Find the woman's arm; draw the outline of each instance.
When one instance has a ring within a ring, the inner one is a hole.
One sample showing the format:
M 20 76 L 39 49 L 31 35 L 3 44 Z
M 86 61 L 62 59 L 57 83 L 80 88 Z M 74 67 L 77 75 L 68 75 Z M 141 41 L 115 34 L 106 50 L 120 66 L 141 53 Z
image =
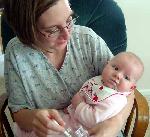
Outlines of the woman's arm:
M 21 54 L 18 50 L 16 52 L 15 48 L 11 48 L 18 44 L 15 39 L 15 42 L 13 41 L 9 44 L 8 49 L 5 54 L 5 80 L 6 90 L 8 94 L 8 104 L 13 113 L 15 122 L 23 129 L 29 131 L 34 130 L 36 134 L 44 134 L 45 136 L 49 133 L 50 129 L 52 131 L 64 131 L 64 123 L 62 119 L 58 113 L 57 110 L 51 109 L 32 109 L 36 107 L 28 100 L 29 94 L 26 90 L 25 87 L 30 86 L 22 84 L 27 82 L 24 82 L 28 79 L 25 79 L 29 76 L 20 72 L 23 72 L 24 68 L 19 67 L 21 62 L 22 57 L 17 58 L 15 57 Z M 57 126 L 53 119 L 58 123 Z M 50 119 L 49 116 L 53 116 Z M 22 109 L 24 108 L 29 108 L 27 109 Z M 27 70 L 28 68 L 24 69 Z M 58 126 L 59 123 L 60 126 Z M 24 79 L 25 81 L 22 80 Z
M 94 135 L 94 137 L 100 137 L 98 136 L 105 137 L 116 137 L 120 130 L 121 130 L 129 115 L 133 106 L 134 100 L 134 93 L 132 93 L 132 94 L 128 96 L 128 102 L 126 106 L 120 113 L 113 117 L 107 120 L 106 120 L 103 122 L 96 124 L 96 126 L 95 126 L 89 130 L 89 134 L 92 135 Z
M 24 130 L 29 131 L 34 130 L 35 134 L 41 136 L 45 135 L 45 136 L 53 132 L 64 132 L 64 123 L 57 110 L 51 109 L 36 109 L 32 110 L 26 109 L 22 109 L 17 112 L 13 113 L 15 122 Z M 56 120 L 58 124 L 57 124 L 52 120 Z

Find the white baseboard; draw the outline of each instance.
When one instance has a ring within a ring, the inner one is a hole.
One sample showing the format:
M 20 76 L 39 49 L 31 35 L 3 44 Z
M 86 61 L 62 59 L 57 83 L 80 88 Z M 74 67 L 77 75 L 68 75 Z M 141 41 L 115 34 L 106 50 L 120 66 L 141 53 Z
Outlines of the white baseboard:
M 139 92 L 144 95 L 149 95 L 150 97 L 150 89 L 138 89 Z

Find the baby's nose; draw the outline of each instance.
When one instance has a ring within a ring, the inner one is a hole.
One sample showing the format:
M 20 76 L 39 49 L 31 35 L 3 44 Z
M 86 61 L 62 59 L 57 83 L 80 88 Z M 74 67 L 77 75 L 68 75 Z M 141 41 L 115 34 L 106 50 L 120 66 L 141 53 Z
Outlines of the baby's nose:
M 122 78 L 122 74 L 119 72 L 118 71 L 115 75 L 115 77 L 118 81 L 119 80 Z

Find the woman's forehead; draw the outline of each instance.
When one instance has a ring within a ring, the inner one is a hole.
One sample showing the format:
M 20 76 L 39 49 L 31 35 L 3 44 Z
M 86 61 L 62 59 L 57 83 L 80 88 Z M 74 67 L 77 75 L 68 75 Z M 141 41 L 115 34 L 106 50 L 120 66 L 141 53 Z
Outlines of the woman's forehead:
M 43 27 L 44 28 L 49 26 L 60 25 L 65 22 L 72 13 L 72 11 L 69 4 L 68 0 L 60 0 L 56 3 L 57 4 L 53 6 L 48 9 L 42 14 L 41 15 L 39 18 L 37 23 L 39 23 L 36 25 L 40 26 L 41 29 Z

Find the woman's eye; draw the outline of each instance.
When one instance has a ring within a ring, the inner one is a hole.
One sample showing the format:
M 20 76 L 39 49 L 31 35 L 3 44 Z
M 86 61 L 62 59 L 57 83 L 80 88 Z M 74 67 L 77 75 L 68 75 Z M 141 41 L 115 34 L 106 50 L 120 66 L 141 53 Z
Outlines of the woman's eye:
M 66 22 L 67 23 L 71 22 L 72 20 L 72 16 L 70 17 L 69 18 Z
M 58 27 L 57 29 L 49 30 L 45 31 L 48 33 L 52 34 L 58 31 L 59 31 Z
M 71 22 L 73 18 L 71 14 L 70 16 L 66 21 L 66 23 L 70 23 Z

